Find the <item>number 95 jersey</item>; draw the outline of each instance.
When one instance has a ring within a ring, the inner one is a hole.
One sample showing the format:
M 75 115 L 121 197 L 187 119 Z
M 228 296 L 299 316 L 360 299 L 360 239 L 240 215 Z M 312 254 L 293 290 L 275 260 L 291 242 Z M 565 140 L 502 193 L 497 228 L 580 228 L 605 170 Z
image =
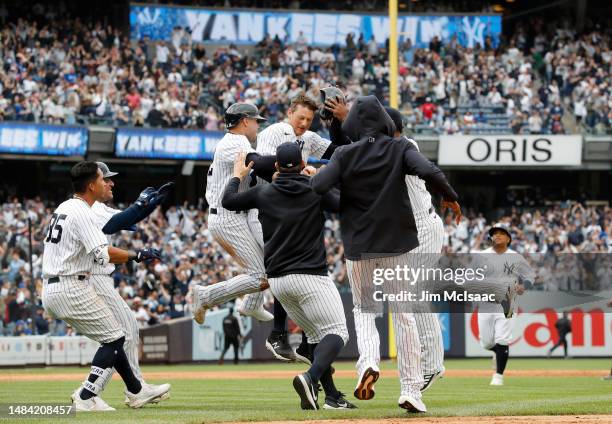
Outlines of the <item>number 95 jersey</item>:
M 108 240 L 96 224 L 94 212 L 85 201 L 74 198 L 61 203 L 51 217 L 44 239 L 43 268 L 43 279 L 55 276 L 65 276 L 90 273 L 94 264 L 94 256 L 92 252 L 98 247 L 108 245 Z

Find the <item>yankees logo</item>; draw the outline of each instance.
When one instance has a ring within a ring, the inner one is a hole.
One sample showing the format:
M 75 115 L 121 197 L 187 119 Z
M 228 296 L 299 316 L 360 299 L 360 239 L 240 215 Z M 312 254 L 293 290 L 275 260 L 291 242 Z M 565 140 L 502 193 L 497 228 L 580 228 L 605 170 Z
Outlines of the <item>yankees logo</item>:
M 516 264 L 510 264 L 506 262 L 504 265 L 504 273 L 508 275 L 510 275 L 514 274 L 516 266 Z
M 300 147 L 300 151 L 303 151 L 304 145 L 304 141 L 299 139 L 297 139 L 296 142 L 299 146 Z

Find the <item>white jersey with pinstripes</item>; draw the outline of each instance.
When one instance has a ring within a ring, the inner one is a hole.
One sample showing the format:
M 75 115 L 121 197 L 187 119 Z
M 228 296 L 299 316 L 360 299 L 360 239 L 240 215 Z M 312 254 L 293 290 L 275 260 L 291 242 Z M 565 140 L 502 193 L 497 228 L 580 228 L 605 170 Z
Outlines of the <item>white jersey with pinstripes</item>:
M 428 192 L 424 181 L 417 176 L 407 175 L 406 180 L 411 206 L 414 213 L 415 219 L 419 219 L 423 213 L 428 213 L 432 206 L 431 194 Z M 405 138 L 419 149 L 416 141 L 412 139 L 404 137 Z
M 108 222 L 113 216 L 121 211 L 110 207 L 100 202 L 95 201 L 91 208 L 94 213 L 97 226 L 101 230 Z M 115 271 L 115 265 L 109 262 L 108 264 L 101 266 L 95 263 L 92 269 L 92 275 L 109 275 Z M 111 240 L 111 236 L 107 234 L 107 239 L 110 245 Z
M 247 153 L 255 151 L 246 136 L 230 133 L 226 133 L 216 146 L 213 161 L 208 171 L 206 189 L 206 199 L 210 208 L 220 208 L 223 194 L 228 183 L 233 176 L 234 162 L 237 155 L 243 151 Z M 249 180 L 247 177 L 240 185 L 239 192 L 247 191 L 249 185 Z
M 309 157 L 320 159 L 332 142 L 323 138 L 316 133 L 311 131 L 307 131 L 302 135 L 298 137 L 290 124 L 286 122 L 280 122 L 269 126 L 260 133 L 257 138 L 257 152 L 263 155 L 275 155 L 278 146 L 286 142 L 297 142 L 300 146 L 304 162 L 307 163 Z
M 92 209 L 84 200 L 73 198 L 62 203 L 54 212 L 45 235 L 43 261 L 43 279 L 55 276 L 68 276 L 80 274 L 91 273 L 94 265 L 94 259 L 93 250 L 98 247 L 108 245 L 108 241 L 106 237 L 96 224 L 96 220 Z

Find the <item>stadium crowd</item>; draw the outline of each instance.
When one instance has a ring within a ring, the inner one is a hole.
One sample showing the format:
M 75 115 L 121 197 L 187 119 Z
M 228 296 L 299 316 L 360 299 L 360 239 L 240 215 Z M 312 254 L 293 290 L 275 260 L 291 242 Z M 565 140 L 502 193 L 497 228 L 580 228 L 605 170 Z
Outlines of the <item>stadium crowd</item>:
M 10 21 L 0 26 L 0 120 L 10 120 L 73 124 L 87 122 L 104 124 L 222 130 L 221 112 L 235 100 L 256 103 L 272 123 L 283 119 L 290 99 L 302 90 L 318 100 L 320 87 L 332 83 L 344 86 L 350 98 L 363 94 L 375 94 L 384 102 L 388 95 L 387 40 L 364 39 L 360 34 L 347 34 L 346 46 L 310 47 L 302 34 L 293 44 L 267 36 L 253 48 L 247 50 L 231 45 L 215 49 L 192 41 L 189 28 L 176 27 L 169 40 L 154 42 L 146 39 L 131 43 L 126 33 L 110 26 L 55 16 L 51 24 L 43 19 Z M 497 132 L 565 134 L 567 125 L 598 133 L 609 131 L 612 118 L 610 76 L 612 53 L 609 33 L 595 26 L 580 35 L 567 23 L 548 23 L 535 19 L 518 25 L 512 35 L 496 47 L 490 39 L 472 49 L 461 47 L 456 38 L 445 44 L 435 36 L 427 48 L 414 48 L 409 39 L 400 45 L 399 79 L 402 109 L 405 114 L 407 130 L 452 133 Z M 321 123 L 315 122 L 315 130 L 326 132 Z
M 229 256 L 212 238 L 206 226 L 207 217 L 204 202 L 195 205 L 172 206 L 164 212 L 159 208 L 133 232 L 124 232 L 114 238 L 114 244 L 120 247 L 134 247 L 153 246 L 162 250 L 163 262 L 154 264 L 132 264 L 118 266 L 113 276 L 117 290 L 131 307 L 141 326 L 152 325 L 165 320 L 184 316 L 190 313 L 189 295 L 190 287 L 195 284 L 212 284 L 229 278 L 239 271 Z M 28 199 L 22 204 L 16 199 L 3 204 L 0 221 L 0 334 L 70 334 L 71 329 L 45 315 L 33 291 L 40 291 L 43 239 L 52 207 L 43 203 L 40 199 Z M 564 202 L 554 207 L 521 209 L 513 208 L 500 219 L 510 227 L 513 238 L 512 248 L 521 253 L 548 252 L 563 253 L 612 252 L 612 207 L 586 207 L 578 203 Z M 446 253 L 465 253 L 479 251 L 487 246 L 486 234 L 490 224 L 481 214 L 469 212 L 457 226 L 449 215 L 445 220 L 445 238 L 444 249 Z M 349 291 L 339 230 L 339 221 L 330 217 L 326 224 L 325 243 L 327 248 L 329 269 L 341 292 Z M 29 220 L 32 230 L 32 274 L 29 259 Z M 541 288 L 545 288 L 545 280 L 538 280 Z M 575 281 L 585 281 L 579 274 Z

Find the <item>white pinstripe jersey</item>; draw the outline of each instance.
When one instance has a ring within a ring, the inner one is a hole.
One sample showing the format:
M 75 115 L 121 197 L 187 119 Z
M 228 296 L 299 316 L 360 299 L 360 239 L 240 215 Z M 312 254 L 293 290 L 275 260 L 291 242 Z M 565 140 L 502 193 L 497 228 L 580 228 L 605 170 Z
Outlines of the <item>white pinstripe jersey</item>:
M 67 276 L 90 273 L 94 264 L 93 250 L 100 246 L 109 245 L 106 237 L 98 227 L 94 213 L 85 201 L 74 198 L 62 203 L 54 212 L 45 236 L 43 260 L 43 278 L 48 278 L 54 276 Z
M 106 224 L 113 216 L 121 211 L 110 207 L 100 202 L 95 201 L 91 208 L 94 213 L 97 226 L 101 231 Z M 115 268 L 115 264 L 109 262 L 107 265 L 101 266 L 95 263 L 92 269 L 92 275 L 109 275 L 114 272 Z M 111 235 L 106 235 L 107 239 L 110 245 L 111 239 Z
M 420 212 L 426 213 L 432 206 L 431 194 L 428 191 L 426 187 L 425 181 L 416 176 L 410 175 L 406 175 L 406 183 L 413 213 L 415 214 L 415 219 Z M 404 137 L 410 142 L 419 150 L 417 142 L 411 138 Z
M 210 208 L 220 208 L 223 195 L 227 184 L 233 176 L 234 162 L 236 155 L 243 151 L 248 153 L 255 151 L 250 144 L 246 136 L 229 133 L 226 133 L 216 146 L 212 163 L 208 171 L 206 189 L 206 199 Z M 241 192 L 248 190 L 250 179 L 246 178 L 241 183 L 238 191 Z
M 320 159 L 332 142 L 323 138 L 316 133 L 311 131 L 307 131 L 300 137 L 296 136 L 293 128 L 288 122 L 281 122 L 269 126 L 257 135 L 257 152 L 263 155 L 275 155 L 277 147 L 281 144 L 287 142 L 297 142 L 300 146 L 304 162 L 307 163 L 309 157 Z

